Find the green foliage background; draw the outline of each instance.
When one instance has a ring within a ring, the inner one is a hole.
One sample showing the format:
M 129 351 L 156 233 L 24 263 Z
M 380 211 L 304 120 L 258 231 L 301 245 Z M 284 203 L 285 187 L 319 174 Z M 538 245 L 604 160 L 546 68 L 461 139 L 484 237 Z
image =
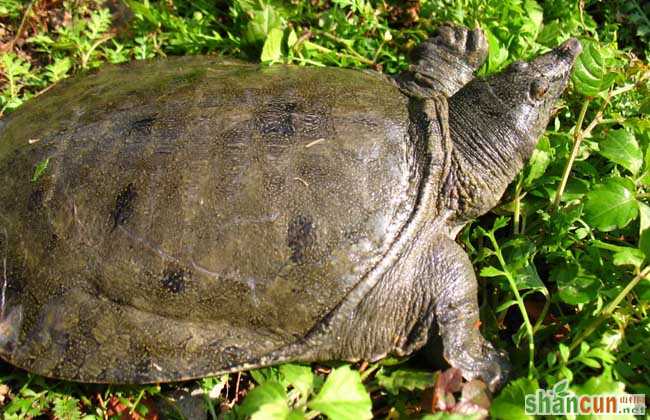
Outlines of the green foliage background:
M 275 64 L 371 68 L 393 74 L 407 68 L 408 51 L 446 20 L 482 28 L 489 38 L 489 58 L 478 74 L 495 73 L 515 60 L 531 58 L 573 35 L 581 39 L 584 49 L 562 103 L 526 169 L 514 180 L 498 207 L 463 231 L 458 239 L 469 252 L 480 275 L 483 330 L 492 341 L 509 352 L 514 368 L 514 378 L 492 403 L 490 414 L 496 418 L 523 418 L 523 396 L 540 386 L 549 388 L 566 378 L 574 392 L 622 392 L 650 394 L 650 287 L 648 257 L 650 253 L 650 109 L 648 57 L 650 53 L 650 6 L 638 1 L 504 0 L 433 0 L 415 1 L 319 0 L 305 1 L 244 0 L 152 1 L 46 0 L 38 1 L 0 0 L 0 108 L 5 115 L 63 78 L 104 65 L 176 54 L 218 54 Z M 392 361 L 360 366 L 334 365 L 330 368 L 289 365 L 184 384 L 138 387 L 88 386 L 44 379 L 3 365 L 0 375 L 0 396 L 4 418 L 30 418 L 45 415 L 68 419 L 109 417 L 115 400 L 127 407 L 132 416 L 153 410 L 145 401 L 171 402 L 180 388 L 197 385 L 209 416 L 231 418 L 366 418 L 372 415 L 394 418 L 420 416 L 432 408 L 421 400 L 423 390 L 431 387 L 437 377 L 410 362 Z M 165 416 L 180 417 L 173 404 L 158 406 Z M 439 412 L 427 418 L 449 417 L 453 414 Z M 474 405 L 474 417 L 486 414 Z

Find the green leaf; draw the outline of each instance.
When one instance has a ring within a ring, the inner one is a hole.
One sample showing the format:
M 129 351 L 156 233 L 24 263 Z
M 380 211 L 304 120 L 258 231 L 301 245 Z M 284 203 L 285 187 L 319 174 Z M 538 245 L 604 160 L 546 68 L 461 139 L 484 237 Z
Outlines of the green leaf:
M 46 170 L 49 164 L 50 159 L 49 157 L 44 160 L 38 163 L 35 168 L 33 176 L 31 180 L 33 182 L 35 182 L 39 180 Z
M 483 28 L 488 44 L 487 72 L 490 73 L 495 72 L 503 67 L 506 63 L 508 56 L 508 50 L 502 44 L 498 38 L 487 28 Z
M 598 278 L 590 274 L 586 273 L 576 264 L 571 263 L 569 264 L 563 264 L 556 267 L 550 273 L 551 278 L 557 282 L 558 288 L 558 294 L 561 300 L 568 304 L 575 305 L 586 303 L 593 301 L 597 296 L 600 285 Z
M 281 383 L 281 378 L 279 372 L 278 367 L 268 367 L 249 371 L 254 380 L 260 385 L 270 381 Z
M 494 311 L 497 313 L 499 313 L 507 309 L 512 306 L 517 304 L 517 301 L 515 300 L 509 300 L 499 305 Z
M 368 419 L 372 418 L 372 414 L 371 410 L 372 404 L 368 393 L 365 388 L 357 371 L 351 370 L 349 366 L 345 365 L 332 371 L 327 378 L 323 386 L 317 396 L 308 403 L 309 408 L 316 410 L 332 418 L 344 420 L 348 419 L 352 420 L 357 419 Z
M 287 395 L 283 386 L 277 382 L 269 381 L 257 386 L 247 394 L 238 411 L 245 416 L 250 416 L 259 411 L 262 412 L 255 418 L 285 418 L 289 412 L 289 408 L 287 404 Z M 264 417 L 264 413 L 268 413 L 269 417 Z
M 492 266 L 486 266 L 488 267 L 483 267 L 480 272 L 480 276 L 483 277 L 493 277 L 504 276 L 505 274 L 506 273 Z
M 250 418 L 252 420 L 283 420 L 294 419 L 295 413 L 293 416 L 287 404 L 272 403 L 268 403 L 260 406 L 257 411 L 252 414 Z M 299 419 L 304 419 L 304 417 L 296 417 Z
M 613 162 L 622 166 L 631 172 L 636 175 L 639 171 L 643 163 L 643 155 L 638 143 L 635 138 L 634 134 L 624 129 L 617 129 L 608 132 L 607 138 L 599 143 L 599 153 Z
M 572 78 L 575 88 L 578 92 L 586 96 L 594 97 L 604 92 L 610 87 L 614 80 L 615 74 L 609 71 L 607 58 L 611 53 L 608 49 L 591 40 L 583 39 L 581 42 L 583 47 L 583 51 L 578 57 L 574 66 Z
M 615 265 L 620 266 L 630 265 L 635 267 L 640 268 L 643 263 L 645 256 L 644 252 L 639 249 L 635 248 L 627 247 L 623 247 L 625 248 L 617 252 L 613 256 L 613 261 Z
M 645 254 L 646 258 L 650 258 L 650 206 L 646 205 L 645 203 L 639 202 L 640 223 L 639 234 L 639 249 Z
M 254 45 L 258 44 L 267 39 L 272 30 L 276 28 L 281 28 L 281 21 L 280 17 L 273 7 L 266 5 L 260 10 L 251 11 L 253 17 L 246 27 L 244 34 L 243 39 L 247 44 Z
M 570 356 L 570 351 L 569 347 L 561 343 L 558 345 L 558 349 L 560 354 L 561 361 L 565 364 L 569 362 L 568 361 Z
M 534 417 L 530 416 L 525 413 L 525 400 L 527 394 L 533 394 L 539 387 L 538 383 L 535 379 L 520 378 L 509 383 L 492 403 L 490 410 L 491 417 L 495 419 L 522 420 L 534 419 Z
M 526 175 L 524 181 L 525 186 L 530 186 L 533 182 L 535 180 L 541 177 L 545 172 L 551 161 L 550 153 L 550 146 L 548 138 L 544 137 L 538 142 L 536 149 L 533 152 L 526 169 Z
M 314 374 L 309 366 L 305 366 L 293 364 L 284 364 L 279 367 L 280 374 L 287 383 L 291 385 L 300 392 L 303 397 L 308 397 L 312 391 L 314 386 Z
M 606 368 L 602 375 L 597 377 L 593 377 L 583 384 L 574 386 L 571 389 L 578 395 L 601 395 L 605 394 L 610 395 L 621 395 L 625 394 L 625 385 L 624 383 L 613 380 L 609 368 Z M 635 418 L 633 415 L 617 415 L 615 416 L 591 415 L 580 416 L 579 419 L 605 419 L 609 418 L 619 420 L 631 420 Z
M 81 413 L 78 406 L 80 401 L 75 398 L 70 396 L 66 396 L 55 400 L 54 405 L 54 415 L 58 418 L 69 420 L 79 420 L 81 417 Z
M 638 213 L 638 205 L 635 195 L 634 185 L 621 178 L 612 178 L 604 184 L 597 185 L 594 189 L 587 194 L 584 210 L 586 222 L 602 231 L 610 231 L 616 228 L 621 228 L 625 226 L 637 217 Z
M 278 28 L 273 28 L 269 33 L 264 44 L 260 58 L 262 62 L 272 62 L 280 60 L 282 56 L 282 45 L 283 31 Z
M 402 388 L 410 391 L 417 390 L 423 390 L 434 385 L 435 381 L 435 375 L 430 372 L 407 369 L 399 369 L 387 374 L 385 369 L 383 367 L 376 375 L 379 385 L 392 394 L 397 395 Z

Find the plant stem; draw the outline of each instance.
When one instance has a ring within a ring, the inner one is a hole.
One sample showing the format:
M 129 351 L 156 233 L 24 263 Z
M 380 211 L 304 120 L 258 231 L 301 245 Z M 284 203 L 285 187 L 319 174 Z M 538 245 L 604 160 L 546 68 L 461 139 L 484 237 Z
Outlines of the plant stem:
M 22 35 L 26 25 L 27 19 L 32 10 L 33 7 L 36 0 L 31 0 L 22 18 L 18 28 L 14 37 L 10 42 L 7 51 L 11 51 L 14 49 L 15 43 Z
M 608 304 L 604 307 L 599 316 L 595 319 L 574 339 L 569 348 L 572 352 L 575 349 L 589 336 L 606 320 L 611 316 L 619 304 L 641 280 L 647 277 L 650 273 L 650 266 L 646 266 L 640 273 L 636 275 L 620 293 Z
M 141 400 L 144 395 L 145 390 L 143 388 L 139 393 L 139 394 L 132 406 L 130 412 L 129 410 L 129 415 L 133 415 L 137 407 Z
M 363 63 L 369 65 L 373 65 L 377 63 L 365 57 L 360 54 L 355 50 L 343 39 L 333 35 L 325 31 L 318 31 L 319 34 L 334 41 L 343 45 L 350 54 L 338 53 L 349 57 L 354 58 Z
M 487 235 L 491 242 L 496 256 L 501 266 L 503 272 L 515 297 L 518 307 L 522 315 L 524 322 L 528 339 L 529 358 L 528 369 L 528 377 L 532 379 L 534 370 L 534 331 L 525 307 L 523 299 L 519 292 L 514 278 L 510 272 L 494 235 L 494 232 L 491 232 Z
M 585 99 L 582 105 L 576 125 L 574 133 L 574 142 L 572 152 L 569 159 L 566 164 L 563 173 L 563 177 L 556 193 L 553 208 L 553 212 L 557 211 L 571 171 L 573 165 L 578 153 L 581 142 L 584 137 L 584 134 L 582 130 L 582 126 L 585 116 L 585 115 L 590 103 L 590 99 Z
M 517 235 L 521 233 L 520 226 L 521 201 L 521 193 L 523 178 L 520 173 L 517 178 L 517 182 L 515 186 L 514 198 L 513 223 L 513 234 Z

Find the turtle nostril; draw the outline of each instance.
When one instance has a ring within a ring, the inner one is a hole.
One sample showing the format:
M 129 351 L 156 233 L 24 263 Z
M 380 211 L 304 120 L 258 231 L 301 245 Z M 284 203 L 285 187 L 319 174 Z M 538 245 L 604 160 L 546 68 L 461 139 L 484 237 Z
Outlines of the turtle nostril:
M 575 38 L 570 38 L 557 48 L 561 54 L 571 56 L 569 57 L 574 58 L 581 52 L 582 48 L 580 42 Z

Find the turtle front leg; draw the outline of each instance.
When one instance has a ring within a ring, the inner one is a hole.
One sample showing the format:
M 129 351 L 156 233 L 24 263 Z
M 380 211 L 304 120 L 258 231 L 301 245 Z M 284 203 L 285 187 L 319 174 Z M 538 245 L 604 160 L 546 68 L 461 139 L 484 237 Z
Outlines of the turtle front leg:
M 461 247 L 449 238 L 445 238 L 433 248 L 431 267 L 435 293 L 434 311 L 443 345 L 443 356 L 450 365 L 460 369 L 466 379 L 480 378 L 487 383 L 491 390 L 497 389 L 504 384 L 510 368 L 505 352 L 498 351 L 480 334 L 479 327 L 480 323 L 477 296 L 477 281 L 470 260 Z
M 411 58 L 412 64 L 408 70 L 400 75 L 397 80 L 404 89 L 417 96 L 427 97 L 434 92 L 440 92 L 449 98 L 473 78 L 473 72 L 480 67 L 487 57 L 488 47 L 485 36 L 479 28 L 471 30 L 464 27 L 448 24 L 439 28 L 437 35 L 430 38 L 420 44 L 412 51 Z

